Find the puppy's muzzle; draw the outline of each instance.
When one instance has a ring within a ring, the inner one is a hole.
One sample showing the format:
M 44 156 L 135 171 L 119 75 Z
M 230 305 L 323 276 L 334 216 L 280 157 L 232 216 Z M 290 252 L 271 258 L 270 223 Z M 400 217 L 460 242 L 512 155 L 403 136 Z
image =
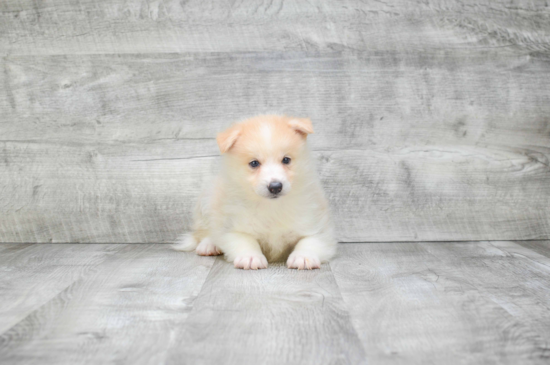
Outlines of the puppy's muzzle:
M 269 192 L 274 195 L 278 195 L 282 190 L 283 189 L 283 185 L 281 182 L 277 181 L 273 181 L 269 183 L 268 188 Z

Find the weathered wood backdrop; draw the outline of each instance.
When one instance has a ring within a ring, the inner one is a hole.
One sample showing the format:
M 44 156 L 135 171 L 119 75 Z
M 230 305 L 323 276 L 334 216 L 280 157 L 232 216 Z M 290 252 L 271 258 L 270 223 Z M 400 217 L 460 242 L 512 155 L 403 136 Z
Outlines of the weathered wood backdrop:
M 455 240 L 550 238 L 550 11 L 549 1 L 472 0 L 452 1 L 320 1 L 281 1 L 1 0 L 0 9 L 0 242 L 169 242 L 188 227 L 191 207 L 203 183 L 214 173 L 218 152 L 214 138 L 217 131 L 244 117 L 271 110 L 313 118 L 317 133 L 310 139 L 342 241 Z

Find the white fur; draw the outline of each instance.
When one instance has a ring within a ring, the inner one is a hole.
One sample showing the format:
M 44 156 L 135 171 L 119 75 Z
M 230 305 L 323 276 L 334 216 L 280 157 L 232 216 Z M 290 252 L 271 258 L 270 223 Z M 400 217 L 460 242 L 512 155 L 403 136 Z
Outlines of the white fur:
M 179 251 L 191 251 L 195 250 L 198 244 L 196 240 L 191 234 L 187 233 L 187 234 L 180 235 L 176 240 L 172 246 L 173 249 Z
M 265 141 L 269 141 L 272 135 L 272 130 L 270 124 L 266 123 L 262 123 L 261 128 L 261 134 L 263 138 Z
M 291 187 L 291 185 L 286 176 L 284 172 L 284 169 L 280 163 L 280 161 L 275 161 L 271 159 L 265 162 L 262 166 L 260 174 L 260 179 L 261 183 L 257 185 L 255 189 L 256 193 L 262 196 L 267 198 L 272 197 L 268 189 L 269 183 L 276 181 L 282 183 L 283 187 L 282 191 L 278 195 L 278 199 L 288 193 Z
M 212 241 L 209 237 L 205 237 L 199 244 L 196 248 L 196 252 L 198 255 L 205 256 L 214 256 L 219 255 L 222 253 L 219 249 Z
M 251 173 L 243 163 L 230 154 L 223 154 L 220 172 L 213 186 L 207 189 L 197 204 L 193 231 L 193 235 L 184 236 L 174 248 L 181 250 L 195 250 L 199 255 L 211 255 L 223 252 L 227 261 L 232 262 L 236 268 L 249 269 L 258 269 L 267 268 L 268 261 L 277 261 L 288 258 L 287 267 L 298 269 L 311 269 L 320 268 L 321 263 L 327 261 L 335 254 L 337 246 L 333 234 L 333 228 L 327 203 L 307 147 L 303 146 L 297 159 L 293 159 L 295 175 L 291 184 L 286 178 L 278 156 L 262 166 L 259 188 L 253 188 L 244 177 Z M 283 191 L 277 199 L 269 199 L 263 190 L 273 178 L 283 183 Z M 261 131 L 264 136 L 268 133 L 267 129 Z

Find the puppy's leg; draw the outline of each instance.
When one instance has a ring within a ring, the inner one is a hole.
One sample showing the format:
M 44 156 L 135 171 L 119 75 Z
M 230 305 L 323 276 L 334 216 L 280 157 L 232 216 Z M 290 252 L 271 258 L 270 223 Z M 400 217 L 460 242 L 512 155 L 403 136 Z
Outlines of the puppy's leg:
M 220 247 L 224 253 L 227 261 L 232 262 L 236 268 L 245 269 L 265 269 L 268 265 L 266 257 L 262 253 L 261 248 L 257 240 L 248 234 L 233 232 L 222 235 L 220 242 Z
M 222 251 L 215 245 L 214 244 L 210 238 L 211 237 L 205 237 L 199 244 L 196 249 L 196 253 L 199 255 L 204 256 L 214 256 L 222 254 Z
M 320 235 L 315 236 L 303 237 L 296 245 L 293 251 L 290 255 L 287 261 L 287 267 L 291 269 L 320 269 L 321 263 L 327 261 L 334 256 L 337 246 L 337 242 L 330 237 Z

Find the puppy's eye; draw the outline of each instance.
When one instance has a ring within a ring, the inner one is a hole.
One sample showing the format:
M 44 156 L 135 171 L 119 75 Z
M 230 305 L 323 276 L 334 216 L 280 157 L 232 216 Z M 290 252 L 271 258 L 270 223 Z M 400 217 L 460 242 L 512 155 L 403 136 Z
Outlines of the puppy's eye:
M 255 160 L 254 160 L 250 162 L 249 161 L 249 166 L 253 168 L 256 168 L 260 165 L 259 161 Z
M 284 157 L 282 160 L 282 163 L 285 164 L 290 164 L 291 160 L 292 159 L 288 157 Z

